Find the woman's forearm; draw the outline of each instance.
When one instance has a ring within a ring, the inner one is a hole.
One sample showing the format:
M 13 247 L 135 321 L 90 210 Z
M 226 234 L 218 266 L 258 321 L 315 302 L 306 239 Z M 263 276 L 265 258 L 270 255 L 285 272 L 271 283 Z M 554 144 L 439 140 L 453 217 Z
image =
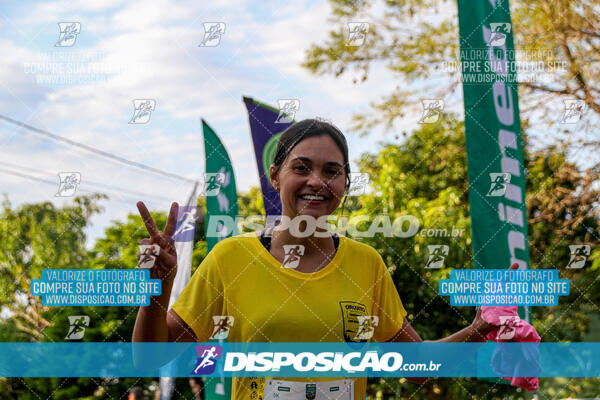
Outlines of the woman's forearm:
M 486 335 L 490 328 L 477 326 L 476 324 L 472 324 L 467 327 L 444 338 L 432 342 L 448 343 L 453 342 L 486 342 L 487 340 Z
M 168 342 L 167 312 L 169 299 L 171 290 L 168 288 L 159 296 L 155 296 L 151 297 L 150 305 L 146 306 L 140 306 L 138 312 L 132 336 L 132 342 Z

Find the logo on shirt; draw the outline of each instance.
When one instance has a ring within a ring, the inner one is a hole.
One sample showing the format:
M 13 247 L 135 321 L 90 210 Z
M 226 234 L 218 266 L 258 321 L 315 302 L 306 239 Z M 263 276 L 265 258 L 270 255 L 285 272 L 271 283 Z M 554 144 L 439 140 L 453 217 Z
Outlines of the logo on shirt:
M 215 369 L 217 360 L 221 358 L 222 354 L 222 350 L 221 346 L 200 345 L 195 347 L 198 356 L 197 363 L 195 368 L 191 374 L 196 375 L 209 375 L 213 373 Z
M 351 301 L 341 301 L 340 304 L 342 315 L 344 340 L 347 342 L 367 342 L 370 338 L 366 338 L 370 332 L 372 338 L 372 333 L 370 327 L 371 316 L 369 316 L 367 307 L 363 304 Z

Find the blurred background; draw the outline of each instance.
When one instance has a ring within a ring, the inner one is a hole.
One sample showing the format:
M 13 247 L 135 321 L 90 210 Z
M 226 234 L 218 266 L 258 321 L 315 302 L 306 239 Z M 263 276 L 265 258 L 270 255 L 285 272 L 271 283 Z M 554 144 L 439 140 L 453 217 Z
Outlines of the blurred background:
M 205 160 L 200 118 L 207 120 L 218 134 L 230 154 L 238 190 L 239 216 L 265 214 L 243 94 L 277 107 L 282 99 L 298 99 L 295 120 L 318 117 L 332 121 L 347 135 L 353 171 L 369 174 L 369 188 L 364 195 L 348 198 L 345 215 L 380 214 L 417 216 L 422 228 L 462 230 L 460 235 L 418 235 L 408 238 L 362 238 L 380 252 L 391 271 L 411 323 L 425 340 L 443 337 L 469 324 L 474 315 L 473 307 L 452 307 L 436 291 L 438 279 L 449 278 L 449 268 L 472 268 L 472 260 L 462 84 L 460 80 L 458 14 L 456 1 L 426 0 L 303 0 L 292 2 L 229 0 L 207 4 L 184 0 L 8 1 L 0 3 L 0 87 L 0 187 L 3 197 L 0 224 L 0 341 L 63 342 L 70 329 L 69 315 L 89 316 L 83 342 L 129 341 L 137 311 L 136 307 L 45 307 L 29 291 L 30 279 L 39 278 L 44 268 L 135 268 L 139 240 L 147 235 L 134 204 L 143 199 L 161 227 L 171 201 L 185 202 L 195 182 L 203 180 Z M 532 323 L 544 341 L 600 341 L 599 224 L 600 0 L 548 1 L 513 0 L 509 3 L 516 50 L 523 50 L 519 86 L 519 103 L 525 155 L 526 196 L 531 268 L 556 268 L 571 281 L 571 293 L 555 307 L 532 307 Z M 468 378 L 434 379 L 422 387 L 399 379 L 369 379 L 368 398 L 444 399 L 593 398 L 600 395 L 600 378 L 543 378 L 535 394 L 503 384 Z M 10 399 L 93 399 L 158 398 L 158 378 L 0 378 L 0 397 Z M 173 399 L 204 398 L 203 382 L 177 378 Z M 425 270 L 427 245 L 449 246 L 443 269 Z M 583 268 L 565 270 L 574 244 L 588 245 L 592 250 Z M 192 273 L 206 254 L 203 220 L 199 220 L 194 239 Z M 348 46 L 350 23 L 369 24 L 364 42 Z M 65 171 L 80 174 L 76 193 L 60 195 Z M 438 119 L 425 121 L 424 99 L 443 99 Z M 566 121 L 569 101 L 579 101 L 581 117 Z M 139 120 L 139 99 L 151 100 L 146 116 Z M 207 31 L 218 22 L 219 38 L 207 38 Z M 539 60 L 555 68 L 537 68 Z

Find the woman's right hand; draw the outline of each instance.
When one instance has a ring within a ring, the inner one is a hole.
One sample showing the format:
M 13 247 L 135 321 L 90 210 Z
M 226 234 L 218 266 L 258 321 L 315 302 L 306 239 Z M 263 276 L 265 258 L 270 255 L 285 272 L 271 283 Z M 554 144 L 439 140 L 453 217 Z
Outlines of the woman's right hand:
M 149 245 L 156 244 L 161 248 L 154 264 L 150 270 L 150 275 L 152 279 L 160 279 L 162 282 L 162 294 L 170 293 L 171 288 L 177 271 L 177 253 L 171 237 L 174 231 L 176 223 L 178 204 L 174 202 L 171 206 L 166 225 L 162 233 L 158 231 L 155 223 L 144 203 L 141 201 L 136 204 L 140 215 L 151 238 L 145 238 L 140 241 L 140 245 Z M 138 260 L 142 254 L 138 253 Z

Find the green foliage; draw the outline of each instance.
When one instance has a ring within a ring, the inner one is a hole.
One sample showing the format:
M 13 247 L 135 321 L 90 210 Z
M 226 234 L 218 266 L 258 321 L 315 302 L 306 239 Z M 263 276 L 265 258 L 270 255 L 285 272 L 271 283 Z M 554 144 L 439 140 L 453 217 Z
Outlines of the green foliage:
M 13 316 L 17 334 L 32 341 L 37 341 L 43 339 L 44 329 L 53 323 L 42 315 L 48 308 L 42 306 L 39 297 L 31 296 L 29 288 L 31 279 L 41 277 L 41 270 L 49 268 L 75 268 L 86 265 L 87 257 L 84 245 L 86 237 L 84 231 L 91 216 L 102 211 L 97 202 L 106 197 L 101 195 L 94 195 L 87 197 L 76 197 L 71 205 L 67 205 L 59 209 L 49 202 L 38 204 L 25 204 L 13 211 L 9 199 L 5 198 L 0 219 L 0 241 L 3 245 L 0 249 L 0 285 L 3 289 L 0 293 L 0 307 L 9 312 Z
M 457 2 L 442 0 L 387 0 L 383 2 L 343 0 L 330 0 L 332 10 L 329 34 L 319 43 L 314 43 L 307 49 L 303 66 L 314 74 L 327 74 L 335 76 L 349 73 L 357 84 L 367 80 L 376 65 L 383 65 L 398 78 L 398 83 L 390 85 L 391 90 L 379 100 L 370 104 L 371 110 L 353 116 L 353 129 L 366 135 L 374 126 L 381 125 L 391 130 L 395 122 L 424 98 L 446 98 L 448 94 L 460 89 L 460 68 L 447 68 L 445 63 L 458 62 L 459 38 Z M 526 119 L 543 115 L 541 123 L 553 124 L 557 119 L 547 117 L 556 111 L 556 103 L 548 100 L 554 98 L 583 100 L 595 116 L 579 123 L 577 133 L 593 134 L 600 114 L 600 71 L 595 63 L 599 49 L 599 0 L 557 0 L 550 3 L 533 0 L 510 0 L 515 48 L 527 51 L 525 61 L 541 61 L 549 65 L 562 65 L 548 70 L 545 75 L 551 75 L 551 84 L 546 84 L 544 79 L 519 83 L 520 108 Z M 345 46 L 349 35 L 347 23 L 353 21 L 369 22 L 370 28 L 363 46 Z M 600 142 L 594 134 L 591 140 L 577 135 L 578 141 L 599 147 Z M 566 140 L 576 142 L 574 135 Z
M 475 315 L 471 307 L 450 307 L 448 300 L 437 295 L 438 280 L 448 277 L 450 268 L 472 268 L 472 262 L 464 124 L 451 122 L 453 118 L 446 118 L 438 124 L 425 125 L 410 135 L 400 144 L 388 143 L 376 154 L 364 154 L 360 161 L 360 169 L 371 177 L 375 192 L 358 198 L 360 206 L 352 215 L 386 213 L 393 219 L 402 215 L 415 215 L 421 222 L 420 228 L 465 229 L 459 237 L 429 237 L 418 234 L 409 238 L 387 238 L 379 236 L 362 240 L 379 251 L 391 271 L 411 323 L 424 339 L 435 339 L 449 335 L 467 325 Z M 561 299 L 558 307 L 533 307 L 533 323 L 544 341 L 580 341 L 591 333 L 591 322 L 597 321 L 600 286 L 597 279 L 600 235 L 598 216 L 594 214 L 600 194 L 597 189 L 598 176 L 591 171 L 581 172 L 571 163 L 567 162 L 564 151 L 552 147 L 524 155 L 527 171 L 527 201 L 532 268 L 559 268 L 562 278 L 570 278 L 572 290 L 570 296 Z M 475 398 L 518 397 L 523 396 L 516 388 L 488 383 L 473 379 L 438 379 L 421 388 L 402 379 L 374 379 L 370 386 L 370 395 L 398 397 L 402 394 L 418 399 L 432 398 L 443 399 L 471 397 Z M 574 396 L 583 393 L 590 396 L 599 386 L 588 381 L 572 386 L 578 390 L 568 390 L 553 379 L 541 379 L 542 391 Z M 586 268 L 579 270 L 564 270 L 570 258 L 568 244 L 589 244 L 594 250 Z M 441 270 L 424 270 L 428 244 L 447 244 L 450 249 Z
M 387 214 L 391 220 L 404 215 L 415 215 L 420 222 L 419 229 L 446 229 L 447 236 L 432 237 L 418 233 L 410 238 L 385 238 L 381 235 L 361 240 L 375 248 L 383 257 L 391 272 L 412 324 L 424 339 L 436 339 L 450 334 L 470 323 L 475 311 L 468 307 L 450 307 L 446 298 L 437 297 L 438 279 L 448 278 L 449 268 L 472 268 L 472 261 L 464 125 L 449 116 L 436 124 L 428 124 L 396 141 L 382 144 L 378 154 L 363 154 L 359 162 L 360 170 L 371 177 L 374 193 L 347 198 L 344 215 Z M 527 172 L 527 201 L 532 267 L 562 269 L 569 260 L 568 245 L 576 243 L 590 244 L 595 250 L 585 269 L 560 272 L 571 280 L 571 295 L 562 299 L 558 307 L 533 307 L 533 323 L 545 341 L 574 341 L 593 338 L 598 329 L 598 304 L 600 292 L 596 278 L 600 258 L 597 251 L 600 234 L 597 217 L 592 214 L 599 196 L 594 184 L 599 178 L 591 171 L 581 172 L 567 160 L 564 151 L 552 147 L 525 154 Z M 2 233 L 15 253 L 3 250 L 2 264 L 16 260 L 22 268 L 37 268 L 37 273 L 48 265 L 41 254 L 37 262 L 23 254 L 29 243 L 35 243 L 36 250 L 54 240 L 62 246 L 48 254 L 60 267 L 111 268 L 135 268 L 138 242 L 147 235 L 138 213 L 132 213 L 123 221 L 114 221 L 88 253 L 83 248 L 84 236 L 78 230 L 64 241 L 53 230 L 67 228 L 55 222 L 70 219 L 57 216 L 68 212 L 79 216 L 77 228 L 83 229 L 96 205 L 92 202 L 79 200 L 79 208 L 70 205 L 59 210 L 47 205 L 25 205 L 15 211 L 5 202 Z M 38 338 L 24 335 L 13 320 L 0 320 L 0 339 L 5 340 L 30 340 L 63 341 L 68 329 L 68 315 L 89 315 L 91 320 L 83 341 L 129 341 L 138 309 L 131 307 L 63 307 L 40 310 L 40 317 L 49 322 Z M 142 386 L 151 393 L 157 383 L 157 379 L 61 378 L 33 379 L 0 379 L 0 392 L 11 398 L 24 399 L 34 398 L 69 399 L 121 398 L 133 386 Z M 469 378 L 433 380 L 422 387 L 400 379 L 369 379 L 369 396 L 386 398 L 409 397 L 416 399 L 495 398 L 520 398 L 528 396 L 515 388 Z M 597 381 L 541 379 L 541 393 L 558 398 L 570 396 L 591 397 L 598 391 Z M 256 187 L 238 197 L 240 216 L 264 214 L 260 189 Z M 441 270 L 424 270 L 429 244 L 447 244 L 451 249 Z M 200 221 L 197 227 L 193 258 L 194 270 L 206 254 L 204 223 Z M 177 379 L 177 389 L 181 397 L 191 398 L 187 379 Z M 151 213 L 160 229 L 166 221 L 166 213 L 162 211 Z M 41 222 L 33 224 L 29 221 L 36 218 Z M 463 233 L 452 236 L 459 229 Z M 18 286 L 27 291 L 28 286 Z

